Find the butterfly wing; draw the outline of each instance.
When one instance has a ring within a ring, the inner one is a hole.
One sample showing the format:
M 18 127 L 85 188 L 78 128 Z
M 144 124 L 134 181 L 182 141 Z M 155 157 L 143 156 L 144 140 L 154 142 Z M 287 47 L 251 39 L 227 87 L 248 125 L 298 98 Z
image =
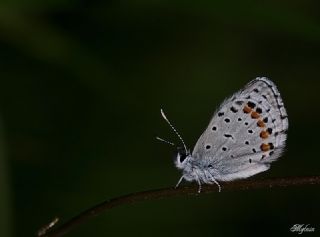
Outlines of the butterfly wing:
M 206 159 L 211 163 L 215 170 L 214 175 L 217 180 L 230 180 L 248 177 L 266 170 L 270 167 L 270 163 L 279 157 L 285 145 L 288 122 L 287 114 L 282 99 L 278 90 L 274 83 L 267 78 L 261 77 L 249 82 L 244 88 L 223 102 L 219 109 L 215 113 L 207 128 L 198 140 L 191 155 L 196 159 Z

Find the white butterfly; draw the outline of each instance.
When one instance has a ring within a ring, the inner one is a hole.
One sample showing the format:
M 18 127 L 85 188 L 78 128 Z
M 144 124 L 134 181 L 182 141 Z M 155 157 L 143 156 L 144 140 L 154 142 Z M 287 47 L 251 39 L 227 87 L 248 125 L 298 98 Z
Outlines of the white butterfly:
M 287 135 L 288 123 L 287 113 L 278 90 L 274 83 L 265 77 L 260 77 L 250 82 L 241 90 L 229 98 L 225 100 L 219 108 L 214 114 L 208 126 L 198 140 L 192 152 L 189 151 L 180 135 L 177 131 L 171 124 L 161 109 L 162 116 L 168 123 L 182 142 L 184 148 L 179 148 L 175 163 L 176 167 L 182 170 L 183 174 L 176 186 L 177 188 L 182 180 L 195 181 L 199 184 L 198 192 L 201 192 L 201 183 L 211 184 L 214 183 L 218 185 L 220 193 L 221 189 L 218 181 L 228 181 L 245 178 L 270 169 L 270 163 L 276 160 L 281 154 L 285 145 Z M 157 139 L 170 143 L 160 138 Z

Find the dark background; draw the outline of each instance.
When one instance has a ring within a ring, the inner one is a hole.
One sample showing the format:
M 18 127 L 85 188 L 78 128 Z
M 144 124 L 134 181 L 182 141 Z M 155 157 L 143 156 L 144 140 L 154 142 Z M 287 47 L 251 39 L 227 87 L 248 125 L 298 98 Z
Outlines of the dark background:
M 58 1 L 16 1 L 1 2 L 0 19 L 0 194 L 0 236 L 33 236 L 39 227 L 58 216 L 64 220 L 103 200 L 132 192 L 174 186 L 180 176 L 172 161 L 172 148 L 155 140 L 156 135 L 176 141 L 175 136 L 160 116 L 160 107 L 164 109 L 191 148 L 207 125 L 213 112 L 222 101 L 257 76 L 268 76 L 278 85 L 289 114 L 289 128 L 287 152 L 269 171 L 253 178 L 315 175 L 320 173 L 319 140 L 319 113 L 320 17 L 318 1 L 186 1 Z M 320 191 L 315 186 L 283 189 L 227 192 L 146 202 L 116 208 L 82 225 L 67 236 L 248 236 L 297 236 L 289 229 L 295 223 L 308 224 L 316 228 L 315 235 L 320 233 Z

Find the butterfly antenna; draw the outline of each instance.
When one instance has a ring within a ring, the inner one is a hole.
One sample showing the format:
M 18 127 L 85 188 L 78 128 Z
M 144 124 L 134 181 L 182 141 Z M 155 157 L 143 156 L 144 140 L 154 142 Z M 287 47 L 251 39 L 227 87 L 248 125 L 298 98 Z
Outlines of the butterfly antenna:
M 184 147 L 186 154 L 188 154 L 188 152 L 185 144 L 184 141 L 181 136 L 171 123 L 167 118 L 163 110 L 161 108 L 161 114 L 162 116 L 169 125 L 171 128 L 175 133 L 181 141 Z
M 175 146 L 175 144 L 167 140 L 163 139 L 159 137 L 156 137 L 156 139 L 162 142 L 166 143 L 170 145 Z

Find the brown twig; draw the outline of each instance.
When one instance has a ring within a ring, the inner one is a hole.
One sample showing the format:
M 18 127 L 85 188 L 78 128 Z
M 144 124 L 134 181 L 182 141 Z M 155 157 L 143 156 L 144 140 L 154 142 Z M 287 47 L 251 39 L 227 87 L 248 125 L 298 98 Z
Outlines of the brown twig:
M 44 233 L 40 236 L 53 237 L 63 236 L 72 229 L 87 221 L 91 218 L 96 216 L 114 207 L 125 204 L 130 204 L 147 200 L 153 200 L 179 196 L 191 195 L 196 196 L 205 193 L 219 192 L 216 185 L 204 185 L 201 194 L 197 193 L 198 187 L 194 185 L 189 186 L 184 186 L 178 189 L 170 188 L 166 188 L 162 189 L 139 192 L 126 195 L 107 200 L 90 208 L 74 217 L 56 228 L 48 229 L 47 233 Z M 293 177 L 279 178 L 256 180 L 251 179 L 225 183 L 223 183 L 222 192 L 229 191 L 248 190 L 264 188 L 275 188 L 286 187 L 320 185 L 320 176 L 308 176 L 306 177 Z

